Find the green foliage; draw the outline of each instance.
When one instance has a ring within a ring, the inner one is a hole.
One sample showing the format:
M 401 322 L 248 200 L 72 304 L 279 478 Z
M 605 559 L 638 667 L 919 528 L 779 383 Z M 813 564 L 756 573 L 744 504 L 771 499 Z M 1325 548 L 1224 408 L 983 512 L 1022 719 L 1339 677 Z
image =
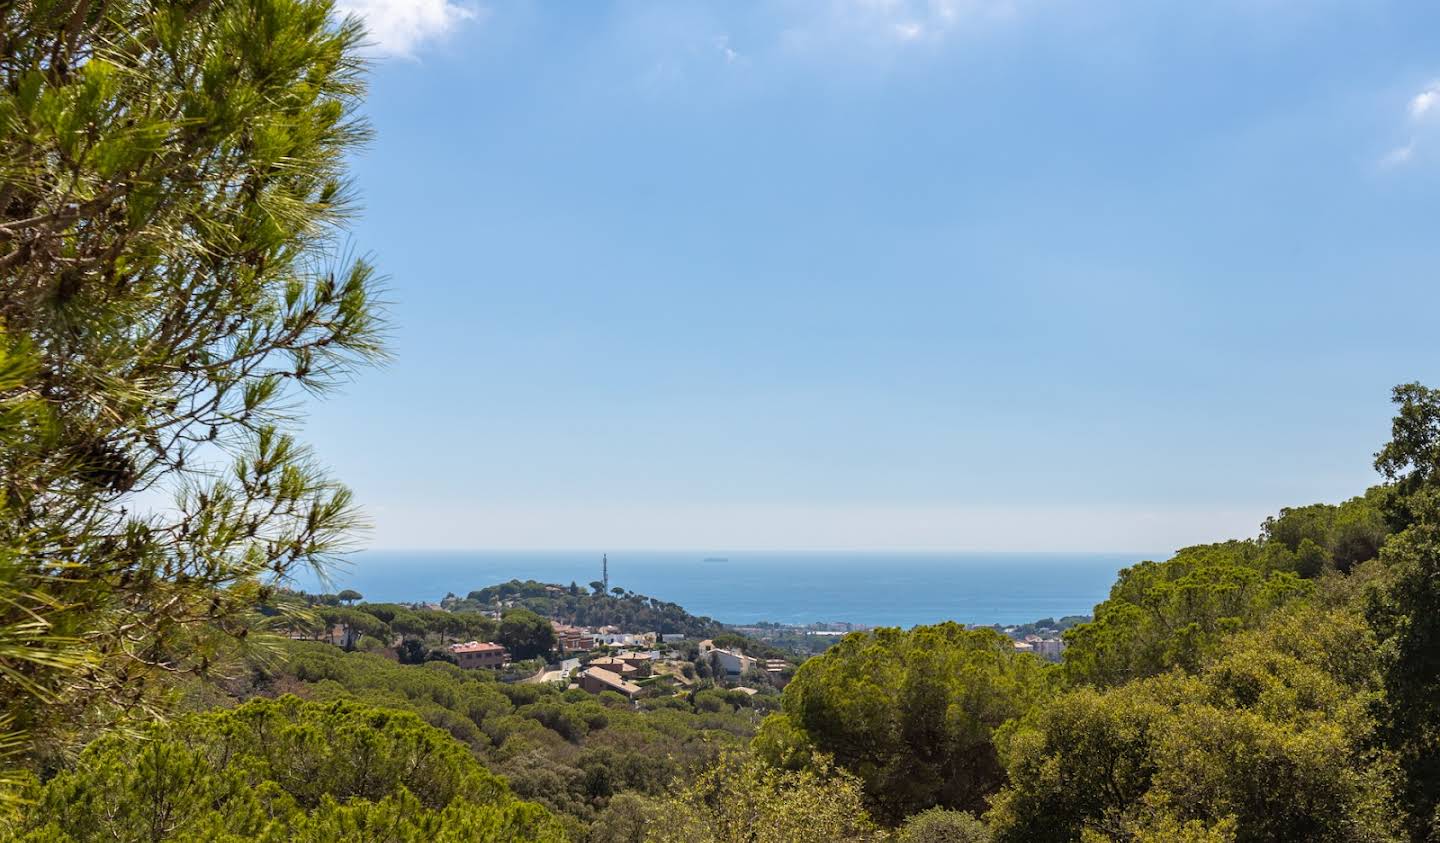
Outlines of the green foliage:
M 1187 549 L 1165 564 L 1146 563 L 1126 570 L 1090 624 L 1070 632 L 1065 671 L 1075 689 L 1005 728 L 1002 738 L 1011 783 L 997 799 L 991 817 L 999 840 L 1359 840 L 1434 839 L 1440 818 L 1440 529 L 1440 392 L 1412 383 L 1396 388 L 1392 438 L 1375 457 L 1387 484 L 1336 506 L 1320 504 L 1288 509 L 1266 522 L 1259 540 Z
M 647 830 L 673 820 L 664 803 L 652 798 L 627 793 L 618 795 L 611 800 L 607 809 L 588 830 L 584 838 L 585 843 L 636 843 L 645 839 Z
M 349 492 L 325 476 L 304 447 L 285 432 L 291 388 L 321 391 L 380 353 L 374 275 L 369 265 L 336 263 L 337 234 L 349 211 L 344 161 L 368 133 L 354 115 L 362 91 L 359 24 L 336 22 L 328 0 L 228 0 L 212 3 L 104 1 L 0 3 L 5 60 L 0 63 L 0 406 L 0 541 L 6 567 L 0 631 L 40 624 L 8 644 L 32 651 L 6 660 L 7 681 L 0 683 L 0 722 L 28 732 L 30 754 L 59 755 L 68 741 L 128 715 L 143 717 L 160 706 L 165 678 L 186 671 L 215 673 L 258 648 L 266 621 L 252 611 L 269 586 L 306 565 L 323 565 L 344 548 L 358 522 Z M 158 495 L 174 497 L 174 507 L 154 506 Z
M 788 651 L 767 642 L 758 640 L 736 633 L 728 632 L 712 636 L 710 640 L 715 648 L 725 649 L 741 652 L 752 657 L 762 659 L 780 659 L 793 662 L 799 662 L 792 651 Z
M 1282 509 L 1278 516 L 1267 519 L 1262 526 L 1262 542 L 1280 545 L 1295 556 L 1287 566 L 1284 554 L 1277 554 L 1273 566 L 1290 568 L 1305 577 L 1313 577 L 1330 567 L 1345 574 L 1358 564 L 1376 557 L 1390 531 L 1384 513 L 1390 490 L 1378 486 L 1360 497 L 1353 498 L 1339 505 L 1317 504 L 1302 507 Z
M 1395 389 L 1394 401 L 1401 406 L 1393 424 L 1393 439 L 1377 454 L 1376 466 L 1394 485 L 1391 513 L 1405 528 L 1385 545 L 1381 557 L 1389 569 L 1389 581 L 1373 591 L 1367 613 L 1383 643 L 1381 651 L 1386 695 L 1378 707 L 1384 727 L 1383 738 L 1405 771 L 1402 793 L 1409 828 L 1414 839 L 1433 839 L 1440 834 L 1440 392 L 1412 383 Z
M 1270 611 L 1309 592 L 1311 584 L 1291 571 L 1267 571 L 1265 548 L 1253 541 L 1235 541 L 1186 548 L 1164 563 L 1146 561 L 1122 570 L 1106 601 L 1095 608 L 1095 621 L 1074 627 L 1064 635 L 1069 645 L 1064 655 L 1064 670 L 1069 681 L 1113 685 L 1163 672 L 1175 667 L 1192 671 L 1218 650 L 1229 634 L 1256 626 Z
M 751 748 L 755 755 L 771 766 L 782 769 L 801 770 L 809 765 L 817 750 L 804 730 L 798 727 L 792 719 L 783 713 L 775 713 L 767 716 L 760 724 L 751 743 Z
M 1045 694 L 1042 665 L 1031 656 L 1016 654 L 1009 639 L 989 629 L 967 630 L 953 622 L 903 631 L 892 628 L 848 635 L 837 646 L 803 664 L 783 693 L 783 711 L 790 724 L 811 744 L 861 780 L 872 812 L 889 823 L 931 806 L 979 810 L 1004 779 L 992 739 L 993 731 L 1007 720 L 1019 716 Z M 767 728 L 767 740 L 788 728 L 777 724 Z
M 412 715 L 348 703 L 317 704 L 288 697 L 249 702 L 237 709 L 189 716 L 170 725 L 149 727 L 141 739 L 116 734 L 89 745 L 73 769 L 54 778 L 40 790 L 38 804 L 18 830 L 21 840 L 47 841 L 122 840 L 138 841 L 429 840 L 564 841 L 559 823 L 540 807 L 514 800 L 503 780 L 484 770 L 465 747 Z
M 455 661 L 444 645 L 459 640 L 493 640 L 498 625 L 488 617 L 472 611 L 451 612 L 392 603 L 358 603 L 342 607 L 342 595 L 315 594 L 277 589 L 258 607 L 261 613 L 279 623 L 290 624 L 290 632 L 319 640 L 328 640 L 335 627 L 340 628 L 340 644 L 349 650 L 383 651 L 393 646 L 401 663 L 416 664 L 430 660 Z
M 427 651 L 422 641 L 413 638 L 404 640 L 397 649 L 397 660 L 402 664 L 420 664 L 426 661 Z
M 497 641 L 506 647 L 516 661 L 534 658 L 548 658 L 556 646 L 556 636 L 550 621 L 534 613 L 524 609 L 514 609 L 505 613 L 500 622 L 497 634 Z
M 5 708 L 0 710 L 0 811 L 14 806 L 15 795 L 20 791 L 21 775 L 6 768 L 26 747 L 25 733 L 15 730 L 18 713 L 14 708 L 26 700 L 50 702 L 53 698 L 47 678 L 86 668 L 95 662 L 94 655 L 63 621 L 66 606 L 55 601 L 48 578 L 33 570 L 28 560 L 30 550 L 24 537 L 10 537 L 9 543 L 0 543 L 0 607 L 0 661 L 0 700 L 5 700 Z M 0 442 L 10 441 L 21 430 L 29 428 L 39 437 L 54 428 L 47 404 L 20 389 L 34 372 L 35 360 L 23 344 L 9 341 L 0 325 Z M 9 499 L 0 498 L 0 521 L 10 520 Z
M 992 838 L 985 824 L 968 812 L 932 808 L 914 815 L 907 819 L 896 835 L 895 843 L 990 843 Z
M 344 608 L 322 609 L 317 614 L 323 625 L 323 631 L 338 625 L 343 631 L 344 645 L 347 650 L 354 649 L 355 641 L 362 635 L 382 640 L 389 638 L 389 627 L 372 615 L 358 609 Z
M 644 843 L 839 843 L 883 840 L 864 809 L 860 783 L 853 776 L 834 768 L 822 758 L 810 769 L 796 772 L 778 770 L 739 755 L 727 754 L 713 767 L 701 774 L 693 784 L 666 804 L 660 818 L 648 825 Z
M 1183 821 L 1162 812 L 1149 817 L 1144 823 L 1136 822 L 1127 826 L 1123 837 L 1118 838 L 1088 830 L 1081 837 L 1082 843 L 1107 843 L 1119 839 L 1135 843 L 1236 843 L 1236 824 L 1232 816 L 1212 823 L 1196 820 Z
M 759 714 L 722 696 L 718 710 L 700 709 L 684 696 L 662 698 L 668 704 L 638 711 L 619 694 L 591 695 L 579 690 L 561 691 L 549 686 L 501 683 L 489 670 L 463 670 L 450 664 L 429 662 L 416 666 L 401 665 L 374 654 L 348 653 L 324 644 L 297 642 L 289 645 L 289 658 L 251 686 L 232 688 L 240 696 L 290 691 L 318 700 L 352 700 L 379 707 L 408 711 L 463 742 L 489 768 L 506 776 L 517 794 L 573 818 L 578 826 L 604 816 L 613 800 L 623 794 L 663 797 L 676 780 L 687 780 L 714 760 L 721 748 L 742 748 L 754 731 Z
M 1094 619 L 1088 615 L 1071 615 L 1057 619 L 1050 617 L 1039 619 L 1034 622 L 1011 626 L 998 624 L 994 624 L 988 627 L 999 631 L 1009 630 L 1011 637 L 1020 638 L 1029 635 L 1047 632 L 1062 632 L 1081 624 L 1090 622 Z
M 1395 526 L 1404 527 L 1432 514 L 1434 488 L 1440 484 L 1440 390 L 1429 388 L 1416 382 L 1395 387 L 1392 394 L 1392 401 L 1398 408 L 1392 423 L 1392 437 L 1375 456 L 1375 467 L 1390 483 L 1391 493 L 1385 500 L 1386 510 Z
M 470 592 L 464 601 L 447 601 L 447 609 L 462 606 L 485 608 L 501 602 L 530 610 L 543 616 L 552 617 L 569 624 L 593 627 L 615 625 L 627 631 L 683 634 L 692 639 L 705 639 L 724 632 L 724 628 L 711 618 L 692 616 L 677 604 L 620 589 L 619 594 L 605 593 L 598 582 L 589 583 L 593 591 L 585 594 L 578 589 L 533 581 L 513 580 Z
M 1233 541 L 1185 548 L 1164 563 L 1144 562 L 1121 571 L 1108 600 L 1096 607 L 1094 622 L 1078 625 L 1066 633 L 1065 674 L 1070 681 L 1112 685 L 1178 668 L 1192 671 L 1215 653 L 1231 633 L 1256 627 L 1272 610 L 1308 593 L 1313 580 L 1330 571 L 1346 573 L 1377 555 L 1389 532 L 1383 510 L 1390 492 L 1379 487 L 1339 505 L 1318 504 L 1286 509 L 1265 521 L 1259 540 Z
M 1395 839 L 1389 765 L 1368 750 L 1375 727 L 1370 708 L 1379 691 L 1374 638 L 1355 611 L 1300 605 L 1275 616 L 1260 630 L 1236 636 L 1194 676 L 1174 672 L 1101 690 L 1085 686 L 1062 695 L 1006 727 L 1001 738 L 1010 784 L 997 798 L 990 818 L 997 841 L 1068 841 L 1087 835 L 1097 840 L 1163 839 L 1166 828 L 1180 839 L 1228 839 L 1264 841 L 1378 841 Z

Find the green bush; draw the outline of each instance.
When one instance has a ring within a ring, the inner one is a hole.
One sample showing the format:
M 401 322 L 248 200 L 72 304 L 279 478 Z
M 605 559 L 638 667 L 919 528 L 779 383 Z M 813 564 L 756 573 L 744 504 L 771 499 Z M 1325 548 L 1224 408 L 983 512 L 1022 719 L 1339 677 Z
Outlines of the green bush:
M 542 807 L 515 800 L 504 780 L 485 770 L 464 746 L 410 714 L 346 702 L 312 703 L 285 697 L 249 702 L 235 709 L 188 716 L 172 724 L 151 727 L 140 737 L 109 735 L 88 746 L 72 770 L 57 776 L 38 791 L 38 804 L 19 830 L 19 839 L 32 841 L 143 840 L 461 840 L 482 830 L 487 840 L 564 841 L 561 825 Z M 380 828 L 390 837 L 371 837 Z

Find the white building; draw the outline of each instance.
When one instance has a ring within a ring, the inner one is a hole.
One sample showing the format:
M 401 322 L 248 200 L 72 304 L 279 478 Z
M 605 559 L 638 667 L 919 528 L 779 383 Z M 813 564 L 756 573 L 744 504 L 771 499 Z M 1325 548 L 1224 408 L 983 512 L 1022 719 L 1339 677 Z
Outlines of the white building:
M 641 635 L 626 633 L 596 633 L 593 637 L 596 644 L 600 644 L 620 646 L 639 646 L 646 643 Z
M 742 675 L 757 663 L 757 659 L 748 656 L 744 654 L 724 649 L 714 648 L 711 652 L 714 657 L 718 659 L 720 665 L 728 675 Z

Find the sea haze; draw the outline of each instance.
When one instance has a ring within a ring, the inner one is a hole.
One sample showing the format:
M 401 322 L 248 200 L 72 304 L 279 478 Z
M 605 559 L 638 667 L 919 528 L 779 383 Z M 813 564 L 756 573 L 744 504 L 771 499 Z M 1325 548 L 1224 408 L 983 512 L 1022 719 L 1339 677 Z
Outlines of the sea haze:
M 1041 618 L 1090 613 L 1094 605 L 1105 598 L 1118 570 L 1143 559 L 1165 558 L 1166 554 L 1124 553 L 1050 553 L 610 551 L 610 584 L 682 605 L 690 612 L 738 625 L 762 620 L 800 624 L 827 620 L 902 627 L 948 620 L 972 624 L 1029 622 Z M 371 601 L 429 601 L 513 579 L 586 584 L 601 577 L 601 551 L 369 551 L 356 554 L 324 590 L 355 588 Z M 296 582 L 302 589 L 320 590 L 312 576 Z

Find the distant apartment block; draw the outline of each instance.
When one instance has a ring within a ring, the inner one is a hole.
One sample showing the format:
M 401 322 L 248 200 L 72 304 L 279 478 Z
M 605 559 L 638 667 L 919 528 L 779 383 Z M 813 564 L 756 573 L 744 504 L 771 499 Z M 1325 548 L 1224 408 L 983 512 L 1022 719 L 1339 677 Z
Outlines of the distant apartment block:
M 1067 645 L 1063 639 L 1050 638 L 1032 642 L 1036 654 L 1050 661 L 1060 661 Z
M 1042 638 L 1031 634 L 1022 641 L 1014 641 L 1013 645 L 1016 651 L 1032 653 L 1047 660 L 1056 662 L 1060 661 L 1067 646 L 1063 639 L 1053 638 Z

